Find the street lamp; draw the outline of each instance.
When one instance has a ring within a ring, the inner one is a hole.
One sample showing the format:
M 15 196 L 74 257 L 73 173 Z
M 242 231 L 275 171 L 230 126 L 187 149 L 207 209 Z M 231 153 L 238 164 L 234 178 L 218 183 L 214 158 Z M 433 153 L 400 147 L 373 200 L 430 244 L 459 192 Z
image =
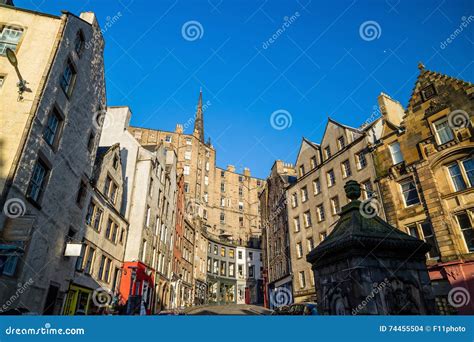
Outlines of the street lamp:
M 6 51 L 6 55 L 8 60 L 15 70 L 19 80 L 18 84 L 17 82 L 19 96 L 19 100 L 22 100 L 23 98 L 22 94 L 27 90 L 27 81 L 23 79 L 18 67 L 18 61 L 17 57 L 15 53 L 11 48 L 7 48 Z

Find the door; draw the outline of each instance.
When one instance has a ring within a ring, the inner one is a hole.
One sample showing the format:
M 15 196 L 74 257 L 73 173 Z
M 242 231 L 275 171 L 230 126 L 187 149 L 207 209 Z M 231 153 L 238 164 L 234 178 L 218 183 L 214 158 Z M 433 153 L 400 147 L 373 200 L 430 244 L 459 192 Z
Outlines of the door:
M 56 303 L 59 291 L 59 287 L 51 284 L 49 287 L 44 308 L 43 311 L 43 315 L 53 315 L 55 310 Z

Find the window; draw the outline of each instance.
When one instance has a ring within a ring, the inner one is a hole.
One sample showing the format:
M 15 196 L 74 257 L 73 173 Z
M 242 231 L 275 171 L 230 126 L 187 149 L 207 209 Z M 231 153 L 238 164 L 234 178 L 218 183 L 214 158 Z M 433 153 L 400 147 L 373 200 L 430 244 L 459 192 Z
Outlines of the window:
M 308 251 L 311 251 L 314 247 L 314 241 L 312 237 L 309 237 L 307 240 L 307 245 Z
M 253 252 L 249 252 L 249 260 L 253 260 Z
M 340 211 L 340 206 L 339 201 L 337 196 L 331 199 L 331 204 L 332 214 L 335 215 L 339 213 Z
M 321 232 L 319 235 L 320 239 L 320 243 L 321 242 L 326 239 L 327 235 L 327 232 Z
M 235 264 L 233 263 L 229 263 L 229 277 L 235 277 Z
M 148 195 L 151 196 L 152 196 L 153 190 L 153 178 L 150 178 L 149 186 Z
M 356 161 L 357 169 L 360 170 L 366 167 L 367 166 L 366 153 L 363 151 L 362 151 L 356 154 Z
M 433 124 L 438 144 L 441 145 L 446 143 L 454 139 L 453 131 L 449 125 L 447 117 L 444 118 L 437 121 Z
M 305 274 L 305 272 L 304 271 L 300 271 L 299 274 L 299 278 L 300 288 L 302 289 L 306 287 Z
M 331 153 L 330 146 L 328 146 L 324 148 L 325 155 L 326 159 L 329 159 L 331 157 Z
M 166 135 L 165 138 L 165 142 L 171 143 L 172 141 L 172 136 L 170 135 Z
M 299 217 L 295 217 L 293 220 L 294 224 L 294 230 L 295 232 L 299 232 L 301 228 L 300 223 Z
M 184 191 L 185 193 L 189 193 L 189 183 L 185 182 L 184 185 Z
M 90 154 L 92 152 L 94 147 L 95 137 L 93 133 L 91 132 L 89 135 L 89 136 L 87 144 L 87 148 Z
M 145 223 L 146 227 L 150 227 L 151 215 L 151 210 L 150 206 L 147 205 L 146 208 L 146 216 Z
M 33 200 L 33 201 L 38 202 L 44 191 L 46 183 L 46 179 L 49 172 L 49 168 L 39 158 L 34 168 L 31 179 L 29 185 L 27 196 Z
M 311 169 L 313 169 L 317 167 L 317 161 L 315 156 L 314 156 L 310 158 L 310 161 Z
M 208 201 L 209 197 L 207 192 L 205 192 L 203 196 L 205 204 L 206 203 L 208 203 Z
M 141 256 L 140 259 L 141 261 L 146 262 L 146 253 L 147 245 L 147 241 L 144 239 L 142 242 Z
M 84 204 L 85 198 L 87 194 L 87 184 L 83 181 L 81 181 L 79 187 L 76 198 L 76 202 L 81 208 Z
M 305 202 L 308 200 L 308 193 L 307 188 L 306 186 L 302 188 L 301 191 L 302 202 L 304 203 Z
M 243 195 L 243 190 L 242 186 L 239 186 L 239 196 L 242 197 Z
M 7 26 L 3 26 L 0 35 L 0 55 L 5 56 L 6 56 L 6 49 L 9 48 L 15 52 L 18 44 L 23 33 L 23 29 L 15 27 Z
M 422 223 L 418 223 L 407 227 L 407 232 L 409 235 L 423 240 L 431 245 L 431 249 L 428 253 L 428 257 L 438 259 L 439 257 L 439 251 L 435 236 L 433 232 L 431 224 L 428 222 L 424 222 Z
M 59 133 L 62 121 L 62 117 L 61 117 L 56 109 L 53 109 L 53 110 L 49 116 L 43 133 L 43 137 L 46 142 L 51 146 L 55 146 L 57 143 L 59 139 Z
M 339 150 L 341 150 L 345 148 L 346 144 L 345 145 L 345 140 L 344 136 L 340 136 L 338 139 L 338 144 Z
M 217 255 L 218 253 L 218 246 L 216 245 L 214 245 L 213 250 L 214 255 Z
M 293 209 L 294 208 L 298 206 L 298 204 L 297 193 L 293 193 L 291 199 Z
M 183 171 L 184 175 L 189 175 L 190 173 L 190 166 L 188 165 L 184 165 Z
M 187 138 L 185 139 L 186 145 L 191 146 L 192 144 L 192 139 L 191 138 Z
M 420 203 L 420 202 L 417 190 L 415 183 L 413 179 L 408 179 L 400 183 L 401 188 L 405 203 L 406 207 L 413 205 Z
M 75 41 L 74 44 L 74 48 L 76 52 L 79 57 L 81 56 L 84 49 L 85 41 L 82 31 L 78 31 L 76 35 Z
M 0 75 L 0 89 L 1 89 L 4 83 L 5 77 L 6 76 Z
M 104 271 L 106 263 L 107 258 L 104 256 L 102 256 L 100 261 L 98 274 L 98 278 L 101 280 L 105 280 L 104 277 Z
M 220 271 L 220 275 L 222 276 L 226 276 L 226 270 L 227 266 L 225 261 L 221 261 L 220 265 L 221 265 Z
M 185 151 L 184 156 L 185 160 L 191 160 L 191 151 Z
M 113 167 L 116 171 L 118 168 L 119 163 L 119 159 L 118 155 L 114 155 L 113 162 Z
M 225 247 L 221 247 L 221 254 L 220 252 L 221 257 L 225 257 L 226 256 L 226 252 Z
M 95 254 L 95 249 L 89 246 L 88 248 L 86 260 L 84 268 L 84 273 L 89 274 L 91 274 L 93 271 L 93 266 Z
M 305 170 L 304 165 L 301 165 L 299 168 L 299 176 L 302 177 L 305 175 Z
M 239 211 L 243 211 L 244 210 L 244 206 L 243 202 L 239 202 Z
M 204 183 L 207 187 L 209 184 L 209 178 L 210 177 L 206 176 L 204 178 Z
M 304 220 L 304 224 L 306 228 L 311 226 L 312 224 L 310 211 L 306 211 L 303 215 Z
M 254 273 L 255 267 L 254 265 L 250 266 L 249 267 L 249 278 L 253 278 L 255 275 L 255 271 Z
M 219 269 L 218 260 L 214 260 L 213 263 L 213 272 L 214 274 L 218 274 L 219 273 Z
M 220 188 L 221 192 L 225 192 L 225 183 L 223 182 L 221 182 L 221 187 Z
M 243 217 L 239 217 L 239 226 L 242 227 L 244 226 L 244 218 Z
M 97 231 L 99 231 L 103 210 L 92 201 L 91 201 L 89 205 L 88 210 L 86 217 L 86 223 Z
M 225 223 L 225 214 L 226 213 L 222 212 L 220 214 L 220 221 L 221 223 Z
M 372 184 L 370 180 L 370 179 L 363 182 L 362 183 L 362 193 L 363 199 L 367 199 L 372 197 L 374 196 L 374 192 Z
M 327 172 L 327 179 L 328 187 L 334 186 L 336 181 L 334 171 L 332 169 Z
M 221 173 L 220 173 L 222 178 L 226 177 L 225 176 L 225 171 L 223 170 L 222 169 Z
M 239 182 L 243 182 L 243 176 L 238 175 L 240 176 L 238 178 Z
M 221 199 L 220 203 L 221 207 L 225 207 L 226 200 L 225 202 L 225 197 L 221 197 Z
M 449 166 L 448 165 L 448 169 L 455 191 L 460 191 L 465 189 L 468 187 L 472 187 L 474 183 L 474 159 L 472 156 L 471 158 L 464 160 L 460 162 L 459 161 Z
M 242 251 L 238 251 L 238 259 L 240 259 L 241 261 L 242 257 Z
M 347 178 L 347 177 L 351 176 L 351 169 L 349 160 L 346 160 L 341 163 L 341 165 L 343 178 Z
M 229 258 L 234 258 L 235 252 L 235 250 L 233 249 L 229 249 Z
M 396 142 L 389 145 L 389 149 L 391 154 L 393 165 L 399 164 L 400 163 L 404 160 L 403 157 L 402 153 L 400 149 L 400 146 L 398 142 Z
M 467 212 L 456 215 L 456 218 L 460 229 L 464 237 L 464 240 L 466 244 L 466 246 L 469 252 L 474 252 L 474 229 L 472 223 L 472 221 Z
M 317 209 L 318 221 L 319 222 L 324 221 L 325 219 L 325 215 L 324 208 L 323 204 L 319 204 L 321 205 L 318 205 L 316 209 Z
M 321 193 L 321 184 L 319 178 L 318 178 L 313 181 L 313 189 L 314 195 L 319 195 L 317 194 Z
M 243 278 L 243 266 L 244 265 L 240 264 L 238 266 L 238 274 L 240 278 Z
M 69 59 L 66 64 L 66 66 L 61 76 L 60 83 L 61 87 L 68 97 L 71 96 L 74 86 L 77 74 L 75 69 L 71 61 Z

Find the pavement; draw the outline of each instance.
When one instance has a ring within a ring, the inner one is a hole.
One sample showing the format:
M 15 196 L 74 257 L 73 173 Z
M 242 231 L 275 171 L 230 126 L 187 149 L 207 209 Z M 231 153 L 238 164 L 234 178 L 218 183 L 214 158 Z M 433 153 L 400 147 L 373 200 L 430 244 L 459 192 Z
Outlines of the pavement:
M 187 315 L 270 315 L 271 311 L 261 306 L 242 304 L 231 304 L 227 305 L 210 305 L 198 306 L 187 309 L 183 312 Z

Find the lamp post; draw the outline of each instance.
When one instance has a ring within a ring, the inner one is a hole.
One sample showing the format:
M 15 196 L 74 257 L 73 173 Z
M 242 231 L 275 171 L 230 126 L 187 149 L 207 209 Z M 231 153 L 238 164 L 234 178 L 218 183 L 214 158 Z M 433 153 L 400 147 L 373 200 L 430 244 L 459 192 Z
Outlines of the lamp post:
M 19 97 L 19 101 L 23 99 L 23 94 L 27 89 L 27 81 L 23 79 L 18 67 L 18 61 L 17 57 L 15 53 L 11 48 L 7 48 L 6 50 L 6 54 L 7 58 L 10 63 L 14 68 L 16 72 L 17 76 L 19 80 L 17 84 L 18 88 Z

